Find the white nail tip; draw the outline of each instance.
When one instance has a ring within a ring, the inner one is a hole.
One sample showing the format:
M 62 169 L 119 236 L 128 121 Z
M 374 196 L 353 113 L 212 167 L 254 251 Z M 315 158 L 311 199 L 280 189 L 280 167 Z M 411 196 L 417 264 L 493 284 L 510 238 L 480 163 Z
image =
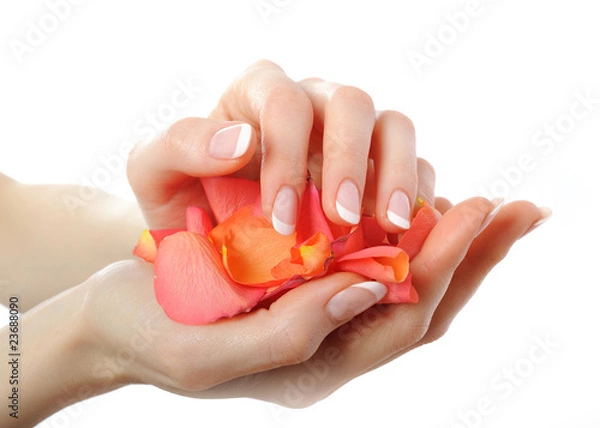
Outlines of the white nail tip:
M 385 285 L 378 282 L 372 281 L 368 282 L 358 283 L 351 286 L 351 287 L 362 288 L 368 290 L 373 293 L 376 297 L 378 302 L 387 294 L 388 290 Z
M 340 203 L 336 201 L 336 208 L 338 213 L 342 219 L 349 223 L 354 224 L 358 224 L 360 220 L 360 215 L 352 212 L 347 209 L 340 204 Z
M 410 225 L 410 221 L 396 214 L 389 210 L 387 212 L 387 216 L 390 221 L 391 222 L 395 225 L 403 229 L 409 229 Z
M 240 129 L 237 141 L 235 150 L 232 156 L 234 159 L 239 157 L 244 154 L 247 150 L 249 146 L 252 129 L 249 124 L 244 123 L 239 125 Z
M 282 235 L 288 236 L 293 234 L 295 229 L 295 225 L 286 223 L 279 220 L 273 212 L 272 219 L 272 223 L 273 227 L 276 231 Z

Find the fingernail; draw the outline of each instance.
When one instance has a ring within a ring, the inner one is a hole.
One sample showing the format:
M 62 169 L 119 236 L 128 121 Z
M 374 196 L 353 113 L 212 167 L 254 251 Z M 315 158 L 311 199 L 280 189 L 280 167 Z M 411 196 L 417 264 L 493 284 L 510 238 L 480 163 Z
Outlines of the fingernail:
M 410 205 L 409 200 L 406 194 L 400 190 L 396 190 L 391 195 L 388 207 L 387 214 L 388 219 L 395 225 L 403 229 L 408 229 L 410 226 Z
M 272 214 L 272 225 L 276 231 L 283 235 L 290 235 L 294 233 L 296 222 L 298 203 L 297 195 L 293 188 L 286 186 L 280 189 L 275 199 Z
M 538 209 L 541 215 L 540 219 L 538 220 L 533 224 L 531 226 L 528 230 L 521 235 L 521 238 L 528 234 L 540 226 L 548 220 L 552 215 L 552 211 L 550 208 L 546 207 L 539 207 Z
M 252 133 L 251 125 L 244 123 L 224 128 L 213 135 L 209 145 L 209 155 L 214 158 L 219 159 L 234 159 L 239 157 L 245 153 L 249 146 Z
M 357 187 L 349 180 L 344 180 L 340 185 L 337 193 L 336 204 L 336 208 L 338 213 L 342 219 L 351 224 L 358 224 L 360 220 L 360 195 Z
M 494 198 L 491 202 L 493 207 L 486 217 L 482 223 L 478 232 L 476 236 L 483 232 L 491 222 L 502 207 L 505 202 L 504 198 L 500 197 Z
M 337 322 L 346 321 L 369 308 L 382 299 L 387 293 L 387 287 L 379 282 L 369 282 L 357 283 L 341 291 L 330 299 L 326 306 L 326 309 L 332 319 Z

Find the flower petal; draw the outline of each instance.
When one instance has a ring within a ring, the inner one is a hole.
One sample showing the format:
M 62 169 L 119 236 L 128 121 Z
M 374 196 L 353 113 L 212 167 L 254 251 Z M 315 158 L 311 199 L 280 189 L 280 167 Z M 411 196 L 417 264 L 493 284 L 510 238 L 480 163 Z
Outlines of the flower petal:
M 195 206 L 189 206 L 186 211 L 186 217 L 187 231 L 188 231 L 202 235 L 207 236 L 213 228 L 212 222 L 207 212 L 203 208 Z
M 365 246 L 362 223 L 353 227 L 348 233 L 335 239 L 331 244 L 331 249 L 336 259 L 340 259 L 346 255 L 352 253 L 359 251 L 365 248 Z
M 302 242 L 308 240 L 317 233 L 322 233 L 332 242 L 334 238 L 329 226 L 328 222 L 323 211 L 319 193 L 312 179 L 308 179 L 301 206 L 296 229 L 298 242 Z
M 237 284 L 230 279 L 222 266 L 220 256 L 208 238 L 191 232 L 183 231 L 167 237 L 158 248 L 155 263 L 155 276 L 154 287 L 157 300 L 169 318 L 177 322 L 190 325 L 203 325 L 224 317 L 231 317 L 239 313 L 248 311 L 253 308 L 265 293 L 265 289 L 248 287 Z
M 260 194 L 260 186 L 258 182 L 251 181 L 246 179 L 229 177 L 207 177 L 201 179 L 210 207 L 218 223 L 223 222 L 241 208 L 254 203 Z
M 227 226 L 227 233 L 223 235 L 221 247 L 219 247 L 217 239 L 213 239 L 217 248 L 221 249 L 224 265 L 233 280 L 241 284 L 258 286 L 262 287 L 273 281 L 283 282 L 286 278 L 275 278 L 272 274 L 272 269 L 284 260 L 290 257 L 290 250 L 296 243 L 295 235 L 286 236 L 279 234 L 265 218 L 248 215 L 244 216 L 240 215 L 231 225 L 229 220 L 225 223 L 216 227 L 213 232 L 217 231 L 222 226 Z M 252 207 L 246 207 L 245 210 L 249 213 Z M 215 236 L 211 232 L 211 237 Z
M 331 256 L 331 252 L 329 239 L 322 233 L 317 233 L 306 241 L 291 248 L 290 253 L 291 257 L 284 260 L 274 267 L 271 272 L 273 277 L 277 279 L 288 279 L 296 276 L 300 276 L 306 279 L 312 278 L 316 275 L 323 273 L 326 267 L 326 262 Z
M 418 294 L 412 283 L 411 278 L 411 274 L 409 273 L 404 281 L 400 282 L 392 283 L 384 283 L 388 289 L 388 293 L 386 295 L 379 303 L 416 303 L 420 300 Z
M 368 248 L 352 253 L 340 258 L 337 263 L 337 270 L 353 272 L 360 274 L 366 277 L 385 282 L 400 282 L 404 281 L 409 272 L 408 254 L 399 248 L 391 246 L 378 246 Z
M 380 226 L 375 217 L 362 216 L 361 220 L 361 224 L 363 229 L 363 234 L 365 243 L 367 247 L 377 246 L 383 244 L 387 236 L 386 232 Z
M 401 248 L 408 253 L 410 259 L 414 258 L 419 252 L 425 240 L 439 219 L 435 210 L 429 205 L 425 203 L 425 204 L 417 213 L 413 219 L 410 227 L 403 235 L 398 242 L 397 247 Z
M 155 259 L 158 246 L 165 237 L 181 231 L 183 230 L 181 229 L 150 230 L 146 229 L 142 233 L 133 251 L 133 254 L 151 263 L 153 263 Z

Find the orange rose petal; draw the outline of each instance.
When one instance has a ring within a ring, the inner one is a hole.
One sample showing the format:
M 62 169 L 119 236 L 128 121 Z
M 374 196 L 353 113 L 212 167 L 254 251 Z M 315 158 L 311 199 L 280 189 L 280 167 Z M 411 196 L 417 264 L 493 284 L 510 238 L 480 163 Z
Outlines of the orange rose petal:
M 251 310 L 265 294 L 265 289 L 244 286 L 237 284 L 230 279 L 222 265 L 221 258 L 210 241 L 205 236 L 185 231 L 166 237 L 158 249 L 155 262 L 155 276 L 154 287 L 157 300 L 169 318 L 177 322 L 190 325 L 203 325 L 224 317 L 231 317 L 237 314 Z
M 431 206 L 425 203 L 425 204 L 417 213 L 413 219 L 410 227 L 403 235 L 398 242 L 397 247 L 401 248 L 408 253 L 410 259 L 414 258 L 419 252 L 425 240 L 439 219 L 436 211 L 431 208 Z
M 150 230 L 146 229 L 142 233 L 133 251 L 133 254 L 151 263 L 155 260 L 157 248 L 165 237 L 183 230 L 180 229 Z
M 187 231 L 188 231 L 202 235 L 207 236 L 213 228 L 212 222 L 207 212 L 203 208 L 195 206 L 189 206 L 186 211 L 186 217 Z
M 391 246 L 379 246 L 375 247 L 366 248 L 357 252 L 349 254 L 339 259 L 337 263 L 337 269 L 343 271 L 355 272 L 368 278 L 386 282 L 401 282 L 405 280 L 408 273 L 409 266 L 409 262 L 408 254 L 399 248 Z
M 264 217 L 246 216 L 238 219 L 235 224 L 231 224 L 222 242 L 223 263 L 233 280 L 241 284 L 262 286 L 266 283 L 277 280 L 271 273 L 272 269 L 282 261 L 290 257 L 290 250 L 296 243 L 295 235 L 284 236 L 278 233 Z
M 245 179 L 229 177 L 209 177 L 201 179 L 210 207 L 218 223 L 223 222 L 243 207 L 254 204 L 257 198 L 260 194 L 260 187 L 259 183 Z
M 252 216 L 251 212 L 252 208 L 251 206 L 246 206 L 239 210 L 235 213 L 229 218 L 212 229 L 209 236 L 212 241 L 217 249 L 221 249 L 226 236 L 227 236 L 232 228 L 236 226 L 239 222 L 245 218 Z
M 273 277 L 279 279 L 286 279 L 298 276 L 308 279 L 322 273 L 326 267 L 326 262 L 331 256 L 330 243 L 327 237 L 322 233 L 317 233 L 306 241 L 294 247 L 290 250 L 291 257 L 281 261 L 278 265 L 273 268 L 271 272 Z
M 157 250 L 155 242 L 148 229 L 145 229 L 140 236 L 138 242 L 133 251 L 133 254 L 147 261 L 148 262 L 153 263 L 155 259 Z

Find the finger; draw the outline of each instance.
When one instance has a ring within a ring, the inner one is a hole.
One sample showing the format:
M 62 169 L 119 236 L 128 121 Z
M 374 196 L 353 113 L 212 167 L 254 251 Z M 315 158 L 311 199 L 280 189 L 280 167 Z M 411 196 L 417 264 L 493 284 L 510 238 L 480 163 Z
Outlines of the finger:
M 160 218 L 154 212 L 171 203 L 168 208 L 172 214 L 174 198 L 181 198 L 175 203 L 181 207 L 180 213 L 185 213 L 185 209 L 196 202 L 203 193 L 198 177 L 212 176 L 229 174 L 241 168 L 252 158 L 256 142 L 253 130 L 249 124 L 240 122 L 228 122 L 198 118 L 187 118 L 177 122 L 155 140 L 140 143 L 134 147 L 129 156 L 127 168 L 127 173 L 130 184 L 144 210 L 153 213 L 153 218 Z M 155 219 L 149 227 L 158 228 L 178 227 L 183 218 L 177 219 L 165 216 L 165 225 Z M 186 193 L 181 190 L 191 190 Z
M 541 216 L 539 209 L 529 202 L 522 201 L 509 204 L 497 213 L 492 222 L 475 238 L 466 255 L 454 273 L 446 292 L 435 310 L 425 335 L 418 341 L 377 365 L 382 365 L 415 348 L 436 340 L 443 336 L 456 316 L 476 291 L 481 283 L 487 275 L 506 255 L 512 246 Z
M 413 204 L 416 198 L 418 178 L 414 127 L 410 119 L 398 112 L 392 111 L 384 111 L 379 113 L 374 129 L 371 152 L 375 165 L 377 188 L 375 215 L 379 223 L 386 232 L 396 233 L 409 229 Z
M 323 135 L 322 201 L 324 212 L 331 221 L 338 224 L 357 224 L 360 219 L 367 171 L 370 146 L 375 120 L 375 112 L 372 100 L 367 94 L 357 88 L 325 82 L 310 78 L 300 83 L 312 103 L 314 114 L 314 125 Z
M 185 372 L 175 374 L 177 383 L 171 386 L 191 393 L 208 388 L 235 378 L 280 367 L 302 363 L 313 355 L 327 335 L 336 328 L 373 305 L 384 296 L 387 290 L 383 284 L 367 282 L 356 274 L 340 273 L 309 282 L 289 292 L 272 304 L 268 310 L 260 310 L 216 323 L 198 327 L 183 326 L 175 323 L 170 328 L 170 344 L 192 358 L 186 358 Z
M 234 382 L 223 386 L 223 390 L 217 389 L 216 393 L 228 393 L 267 399 L 289 407 L 302 407 L 318 401 L 351 379 L 393 358 L 420 341 L 427 331 L 434 310 L 445 291 L 452 273 L 462 259 L 488 213 L 492 208 L 491 204 L 482 198 L 476 198 L 459 204 L 447 213 L 434 228 L 411 267 L 421 299 L 416 305 L 376 305 L 359 315 L 330 334 L 307 363 L 277 369 L 276 374 L 254 375 L 251 381 Z M 316 368 L 328 374 L 322 377 L 310 376 Z M 312 384 L 306 389 L 304 382 L 308 375 Z M 256 388 L 259 380 L 264 386 Z
M 313 113 L 310 101 L 300 86 L 289 78 L 280 67 L 270 61 L 259 61 L 250 67 L 228 88 L 211 117 L 226 120 L 243 120 L 260 130 L 262 155 L 261 178 L 261 190 L 264 213 L 272 222 L 276 230 L 285 235 L 293 233 L 297 220 L 299 204 L 306 184 L 308 144 L 312 128 Z
M 449 287 L 440 304 L 435 311 L 429 331 L 422 341 L 425 343 L 430 342 L 439 338 L 445 333 L 458 313 L 470 299 L 479 287 L 483 280 L 498 263 L 503 260 L 514 243 L 522 237 L 544 214 L 531 202 L 519 201 L 509 204 L 501 210 L 481 234 L 475 239 L 463 261 L 456 271 Z
M 417 158 L 417 163 L 418 187 L 417 193 L 417 197 L 431 206 L 435 208 L 435 179 L 436 181 L 435 171 L 432 165 L 428 162 L 421 158 Z
M 451 208 L 453 207 L 453 205 L 448 199 L 441 197 L 437 197 L 436 196 L 434 205 L 435 207 L 442 215 Z

